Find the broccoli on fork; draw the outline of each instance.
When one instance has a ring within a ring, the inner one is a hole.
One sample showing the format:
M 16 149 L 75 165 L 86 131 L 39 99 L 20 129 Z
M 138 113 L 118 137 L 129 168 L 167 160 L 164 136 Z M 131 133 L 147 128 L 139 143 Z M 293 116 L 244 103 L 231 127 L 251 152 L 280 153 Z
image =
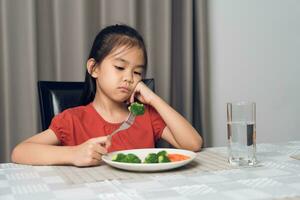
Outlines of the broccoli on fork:
M 133 114 L 137 116 L 138 115 L 143 115 L 145 111 L 144 106 L 143 104 L 136 102 L 135 102 L 131 104 L 128 109 L 129 109 L 129 111 L 133 113 Z

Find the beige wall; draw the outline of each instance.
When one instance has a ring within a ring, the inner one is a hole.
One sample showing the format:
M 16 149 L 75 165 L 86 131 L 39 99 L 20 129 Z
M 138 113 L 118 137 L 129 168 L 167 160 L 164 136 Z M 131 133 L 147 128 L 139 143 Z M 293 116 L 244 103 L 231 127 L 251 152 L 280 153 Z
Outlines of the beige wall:
M 210 46 L 210 84 L 212 145 L 217 146 L 226 144 L 226 102 L 236 100 L 251 100 L 257 102 L 257 138 L 258 142 L 278 142 L 290 140 L 300 140 L 299 124 L 300 122 L 300 53 L 300 1 L 296 0 L 212 0 L 208 1 L 209 7 L 209 34 L 210 38 L 209 42 Z

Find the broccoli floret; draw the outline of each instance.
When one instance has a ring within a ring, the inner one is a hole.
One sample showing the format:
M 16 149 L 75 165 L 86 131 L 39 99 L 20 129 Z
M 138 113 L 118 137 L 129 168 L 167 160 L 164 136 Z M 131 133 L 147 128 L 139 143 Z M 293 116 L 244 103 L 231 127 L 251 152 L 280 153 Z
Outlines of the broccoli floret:
M 122 153 L 118 153 L 120 154 L 117 154 L 112 157 L 112 161 L 120 162 L 124 162 L 126 159 L 126 155 Z
M 144 163 L 158 163 L 158 157 L 156 153 L 149 153 L 146 157 L 144 161 Z
M 133 114 L 137 116 L 138 115 L 143 115 L 145 111 L 144 106 L 144 105 L 137 102 L 132 103 L 129 107 L 129 111 L 133 113 Z
M 141 163 L 141 161 L 138 156 L 134 155 L 136 154 L 131 154 L 131 153 L 127 155 L 127 162 L 130 163 Z
M 168 159 L 167 155 L 161 155 L 159 156 L 158 157 L 158 162 L 161 163 L 165 163 L 170 162 L 169 157 Z
M 157 153 L 158 157 L 162 155 L 165 156 L 167 156 L 167 152 L 164 150 L 162 151 L 160 151 Z
M 171 162 L 167 155 L 167 152 L 165 151 L 161 151 L 157 153 L 149 153 L 145 158 L 143 163 L 164 163 Z M 136 155 L 132 153 L 127 154 L 119 153 L 112 157 L 112 161 L 127 163 L 141 163 L 141 159 Z
M 118 153 L 120 154 L 117 154 L 112 157 L 112 161 L 120 162 L 129 163 L 141 163 L 141 161 L 138 156 L 137 156 L 134 154 L 127 154 L 127 155 L 122 153 Z

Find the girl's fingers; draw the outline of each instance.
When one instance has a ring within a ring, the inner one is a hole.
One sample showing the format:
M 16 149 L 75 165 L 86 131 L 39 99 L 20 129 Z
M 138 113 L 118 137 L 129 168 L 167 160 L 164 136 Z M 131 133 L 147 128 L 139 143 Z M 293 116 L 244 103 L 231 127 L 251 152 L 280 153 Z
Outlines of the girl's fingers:
M 149 102 L 149 97 L 151 96 L 153 92 L 142 82 L 139 82 L 134 90 L 134 91 L 130 97 L 130 103 L 133 103 L 134 102 L 134 98 L 136 98 L 142 103 L 146 103 L 147 105 L 150 101 Z
M 105 148 L 108 148 L 111 144 L 111 138 L 110 140 L 109 136 L 103 136 L 95 138 L 92 139 L 92 143 L 93 143 L 101 144 L 99 145 Z
M 90 164 L 90 166 L 95 166 L 100 165 L 102 161 L 97 159 L 93 159 Z
M 104 147 L 105 147 L 106 151 L 111 145 L 111 139 L 107 139 L 107 140 Z
M 94 151 L 100 155 L 107 154 L 107 148 L 106 147 L 101 145 L 102 144 L 96 144 L 94 148 Z
M 103 159 L 101 158 L 102 156 L 103 155 L 97 152 L 93 152 L 92 154 L 92 158 L 97 160 L 100 161 Z
M 136 97 L 140 102 L 144 103 L 144 99 L 143 99 L 142 95 L 138 94 L 137 96 L 136 94 Z
M 130 103 L 133 103 L 134 101 L 135 93 L 137 92 L 134 91 L 131 96 L 130 99 Z
M 105 136 L 100 136 L 102 137 L 98 137 L 91 139 L 91 142 L 101 144 L 105 144 L 106 140 L 107 142 L 107 137 Z
M 130 97 L 130 103 L 133 103 L 134 102 L 134 98 L 139 94 L 140 94 L 141 86 L 140 85 L 144 83 L 142 81 L 138 83 L 135 88 L 131 96 Z

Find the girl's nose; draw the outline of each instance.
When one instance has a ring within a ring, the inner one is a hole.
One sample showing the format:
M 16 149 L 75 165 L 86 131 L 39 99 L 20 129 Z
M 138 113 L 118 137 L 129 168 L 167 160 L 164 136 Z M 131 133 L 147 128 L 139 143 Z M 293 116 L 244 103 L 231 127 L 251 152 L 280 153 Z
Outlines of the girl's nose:
M 123 79 L 125 82 L 132 83 L 133 83 L 133 75 L 128 73 L 126 75 L 125 74 Z

